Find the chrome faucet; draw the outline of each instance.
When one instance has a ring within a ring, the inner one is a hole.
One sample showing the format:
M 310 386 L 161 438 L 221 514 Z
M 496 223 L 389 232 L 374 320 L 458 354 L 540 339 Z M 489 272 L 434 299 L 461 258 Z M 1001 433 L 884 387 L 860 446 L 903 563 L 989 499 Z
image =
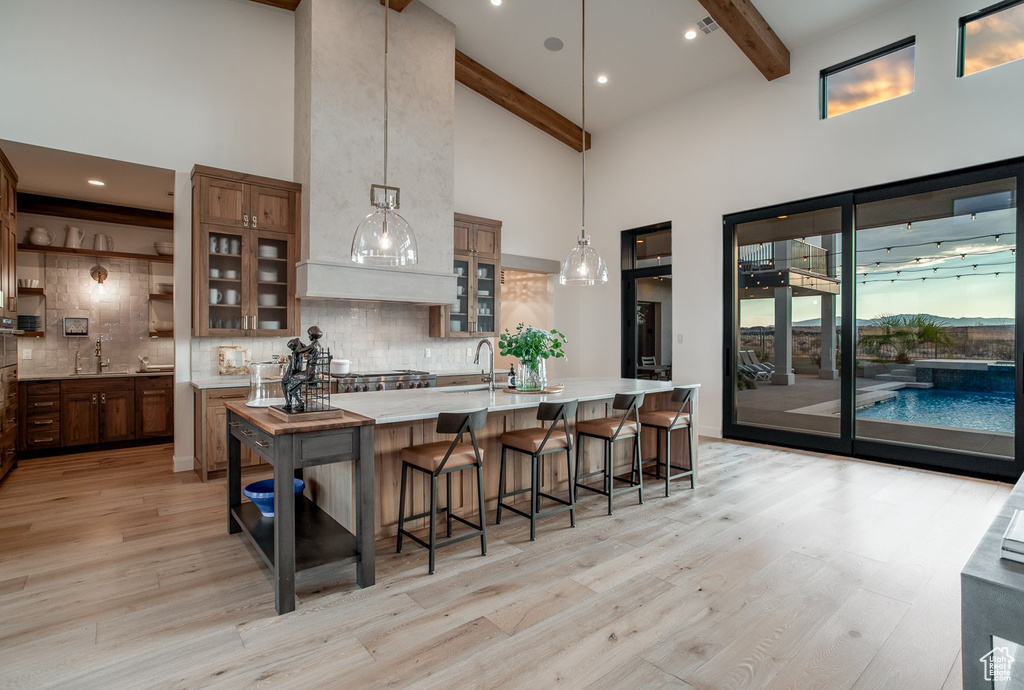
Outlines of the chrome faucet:
M 101 339 L 97 337 L 95 349 L 95 356 L 97 360 L 97 373 L 102 373 L 104 368 L 110 366 L 110 362 L 109 358 L 104 362 L 102 355 L 102 350 Z
M 74 373 L 79 375 L 82 371 L 81 351 L 77 349 L 75 356 L 75 366 Z
M 494 362 L 495 356 L 493 345 L 489 339 L 482 339 L 477 345 L 474 363 L 480 364 L 480 350 L 485 344 L 489 351 L 489 374 L 482 377 L 483 381 L 489 384 L 489 390 L 493 392 L 495 388 Z

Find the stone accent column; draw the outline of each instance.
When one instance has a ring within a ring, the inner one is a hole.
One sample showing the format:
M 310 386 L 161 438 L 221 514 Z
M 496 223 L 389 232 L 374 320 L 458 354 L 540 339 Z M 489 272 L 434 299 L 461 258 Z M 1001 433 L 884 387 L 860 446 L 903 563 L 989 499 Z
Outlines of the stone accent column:
M 775 289 L 775 340 L 774 347 L 775 357 L 774 362 L 776 370 L 771 379 L 772 385 L 794 385 L 795 377 L 792 373 L 792 287 L 780 287 Z
M 838 372 L 836 364 L 836 349 L 835 344 L 837 296 L 830 294 L 821 294 L 821 321 L 820 354 L 821 361 L 818 375 L 820 380 L 838 380 Z M 822 236 L 822 245 L 827 253 L 827 276 L 836 278 L 836 241 L 839 237 L 835 234 Z

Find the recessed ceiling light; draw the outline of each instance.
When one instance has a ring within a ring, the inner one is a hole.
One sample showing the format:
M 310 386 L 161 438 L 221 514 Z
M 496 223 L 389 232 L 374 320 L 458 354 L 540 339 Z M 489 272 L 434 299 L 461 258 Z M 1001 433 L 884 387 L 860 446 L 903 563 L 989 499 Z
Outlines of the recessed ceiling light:
M 544 47 L 548 50 L 553 52 L 557 52 L 561 50 L 564 46 L 564 42 L 560 39 L 556 37 L 550 37 L 544 40 Z
M 490 0 L 491 4 L 496 7 L 501 5 L 502 4 L 502 0 Z
M 88 179 L 88 184 L 96 186 L 105 186 L 105 182 L 95 179 Z
M 608 81 L 608 77 L 605 75 L 599 75 L 597 78 L 597 82 L 600 84 L 606 84 Z
M 697 36 L 697 32 L 692 29 L 688 29 L 684 34 L 684 38 L 688 40 L 694 40 Z

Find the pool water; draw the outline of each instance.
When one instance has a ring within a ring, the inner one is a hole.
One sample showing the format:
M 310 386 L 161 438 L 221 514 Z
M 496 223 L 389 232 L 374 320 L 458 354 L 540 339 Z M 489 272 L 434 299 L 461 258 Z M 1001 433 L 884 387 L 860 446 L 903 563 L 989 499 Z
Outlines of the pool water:
M 875 419 L 956 428 L 1014 433 L 1014 394 L 1010 392 L 992 392 L 933 389 L 902 389 L 894 399 L 872 405 L 856 412 L 859 419 Z

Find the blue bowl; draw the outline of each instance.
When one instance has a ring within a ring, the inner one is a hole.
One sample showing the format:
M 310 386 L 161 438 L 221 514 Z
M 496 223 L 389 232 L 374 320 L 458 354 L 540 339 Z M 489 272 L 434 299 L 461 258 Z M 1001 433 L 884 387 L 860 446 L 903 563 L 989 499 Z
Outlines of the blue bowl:
M 252 483 L 245 487 L 243 492 L 245 496 L 251 500 L 265 517 L 274 517 L 274 479 L 270 478 Z M 300 479 L 294 479 L 294 493 L 298 494 L 302 492 L 304 488 L 304 481 Z

